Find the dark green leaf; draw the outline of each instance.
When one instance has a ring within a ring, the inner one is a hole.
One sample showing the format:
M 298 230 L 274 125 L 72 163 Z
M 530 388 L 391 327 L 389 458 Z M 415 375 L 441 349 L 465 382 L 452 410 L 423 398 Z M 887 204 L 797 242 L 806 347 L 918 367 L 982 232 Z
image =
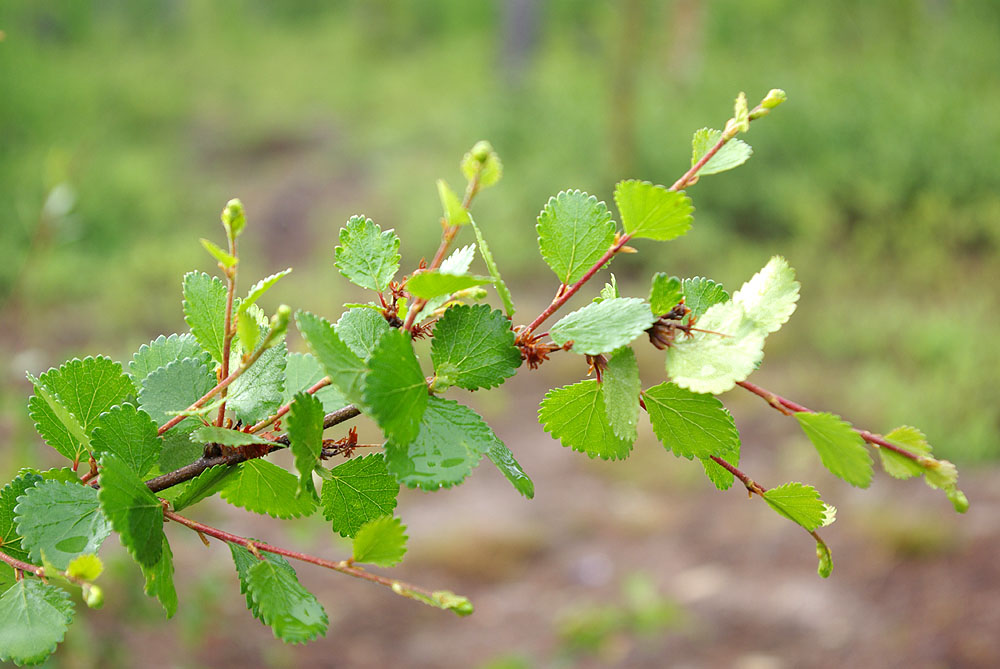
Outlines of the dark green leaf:
M 407 536 L 405 533 L 406 527 L 402 525 L 399 519 L 387 516 L 366 522 L 359 530 L 354 538 L 353 547 L 353 559 L 357 562 L 373 564 L 385 567 L 390 567 L 400 563 L 406 551 Z
M 367 370 L 365 363 L 338 336 L 333 325 L 324 319 L 304 311 L 298 311 L 295 316 L 298 328 L 311 350 L 323 367 L 333 383 L 350 402 L 359 403 L 362 399 L 362 388 Z
M 95 458 L 99 458 L 103 453 L 113 453 L 139 477 L 145 476 L 158 461 L 164 444 L 157 434 L 157 425 L 146 412 L 138 409 L 131 404 L 126 403 L 112 408 L 98 417 L 92 434 L 91 445 Z
M 722 285 L 710 279 L 699 277 L 683 279 L 683 296 L 685 300 L 685 305 L 691 309 L 693 317 L 699 317 L 715 304 L 727 302 L 730 298 L 729 294 L 725 291 Z
M 271 415 L 282 405 L 287 349 L 285 343 L 281 342 L 265 351 L 256 363 L 243 373 L 230 385 L 227 409 L 235 419 L 246 424 L 252 424 Z M 236 350 L 232 353 L 230 369 L 234 370 L 240 365 L 240 352 Z
M 576 190 L 562 192 L 550 199 L 539 215 L 536 228 L 539 238 L 539 247 L 543 258 L 563 284 L 572 284 L 581 278 L 602 256 L 614 242 L 615 226 L 606 205 L 586 193 Z
M 654 275 L 652 280 L 649 301 L 652 313 L 657 316 L 661 316 L 671 311 L 684 297 L 681 280 L 673 276 L 669 276 L 665 273 L 659 272 Z
M 158 369 L 147 376 L 138 397 L 140 407 L 153 418 L 157 425 L 162 425 L 173 417 L 169 412 L 184 410 L 199 399 L 216 385 L 215 374 L 197 358 L 185 358 L 170 363 L 166 366 Z M 191 462 L 201 456 L 203 451 L 201 446 L 190 441 L 190 432 L 203 424 L 196 418 L 189 416 L 165 434 L 159 464 L 162 471 L 171 471 Z
M 239 474 L 228 480 L 221 492 L 221 496 L 229 503 L 256 513 L 265 514 L 278 518 L 287 518 L 311 515 L 317 505 L 313 495 L 303 495 L 296 497 L 298 479 L 286 470 L 262 459 L 253 459 L 239 464 Z
M 678 456 L 690 459 L 694 457 L 705 458 L 715 455 L 722 457 L 739 447 L 739 435 L 732 416 L 719 400 L 711 395 L 695 393 L 670 383 L 663 383 L 648 389 L 642 394 L 655 434 L 664 446 Z
M 275 637 L 287 643 L 305 643 L 325 634 L 328 626 L 328 617 L 316 598 L 300 584 L 293 569 L 265 560 L 258 560 L 247 572 L 245 585 L 248 597 L 252 602 L 252 612 L 265 624 L 271 627 Z
M 174 500 L 172 504 L 174 510 L 178 511 L 193 505 L 218 492 L 225 486 L 230 479 L 239 473 L 239 468 L 235 466 L 223 465 L 216 465 L 204 471 L 195 478 L 188 482 L 183 490 Z
M 447 309 L 435 327 L 431 353 L 436 375 L 450 384 L 471 390 L 498 386 L 515 373 L 521 362 L 520 350 L 514 345 L 514 336 L 509 321 L 500 310 L 493 310 L 487 305 L 466 306 L 457 305 Z
M 805 433 L 816 448 L 825 467 L 833 474 L 855 486 L 865 488 L 870 485 L 873 474 L 873 462 L 861 436 L 852 429 L 850 424 L 835 415 L 828 413 L 797 412 L 795 415 Z
M 504 475 L 512 484 L 519 493 L 528 499 L 532 499 L 534 495 L 534 486 L 532 481 L 504 443 L 497 439 L 486 454 L 491 461 Z
M 291 402 L 294 395 L 310 388 L 326 376 L 325 371 L 313 355 L 306 353 L 289 353 L 286 362 L 284 389 L 282 400 L 282 405 Z M 323 403 L 324 411 L 328 413 L 338 410 L 350 404 L 338 388 L 331 384 L 322 388 L 314 394 Z
M 386 467 L 384 457 L 380 454 L 372 454 L 366 457 L 352 459 L 330 470 L 325 477 L 322 490 L 322 501 L 324 516 L 332 522 L 333 530 L 343 536 L 353 537 L 364 523 L 380 517 L 392 514 L 397 502 L 399 484 Z
M 43 564 L 43 560 L 64 571 L 72 559 L 79 555 L 96 552 L 110 533 L 112 528 L 99 508 L 97 491 L 93 488 L 75 483 L 52 481 L 43 481 L 28 489 L 19 497 L 15 511 L 19 534 L 23 537 L 21 546 L 28 551 L 28 560 L 35 564 Z
M 321 400 L 312 395 L 300 393 L 294 397 L 287 415 L 287 431 L 296 469 L 299 475 L 299 481 L 296 495 L 301 495 L 304 490 L 315 496 L 315 489 L 311 475 L 319 463 L 322 450 L 324 410 Z
M 177 612 L 178 600 L 173 578 L 174 571 L 172 551 L 165 535 L 162 535 L 162 550 L 159 560 L 152 566 L 140 565 L 145 580 L 144 591 L 146 595 L 157 598 L 165 610 L 169 619 Z
M 56 647 L 62 640 L 74 616 L 73 605 L 64 589 L 31 578 L 24 578 L 6 590 L 0 599 L 0 660 L 13 662 L 19 666 L 26 664 L 38 664 L 55 651 Z
M 127 372 L 135 384 L 137 389 L 141 389 L 144 379 L 151 373 L 173 361 L 185 358 L 194 358 L 199 359 L 208 367 L 212 356 L 204 350 L 194 336 L 189 333 L 179 334 L 173 334 L 168 337 L 162 335 L 148 344 L 142 345 L 129 363 Z
M 413 350 L 409 334 L 399 330 L 391 330 L 383 334 L 368 363 L 371 370 L 364 388 L 364 404 L 370 408 L 372 417 L 376 420 L 389 440 L 404 446 L 414 439 L 420 429 L 420 422 L 428 401 L 428 393 L 424 376 Z
M 381 337 L 390 327 L 384 317 L 374 310 L 362 308 L 353 308 L 343 313 L 335 327 L 336 332 L 343 342 L 362 360 L 366 360 L 372 353 Z
M 634 442 L 637 436 L 639 405 L 639 396 L 641 389 L 638 367 L 634 353 L 631 348 L 623 347 L 612 353 L 607 360 L 607 366 L 603 373 L 602 390 L 608 423 L 617 437 Z
M 37 472 L 30 470 L 22 470 L 15 479 L 4 487 L 0 493 L 0 550 L 14 558 L 24 561 L 28 560 L 27 548 L 22 546 L 21 537 L 17 530 L 17 525 L 15 521 L 15 508 L 18 504 L 17 498 L 22 495 L 29 489 L 44 480 Z
M 602 386 L 595 380 L 586 380 L 578 383 L 549 391 L 541 402 L 539 420 L 545 430 L 565 446 L 587 454 L 591 457 L 614 460 L 627 458 L 633 442 L 616 436 L 607 421 Z
M 256 435 L 238 430 L 214 426 L 202 426 L 191 432 L 190 439 L 197 444 L 215 444 L 232 447 L 236 447 L 254 444 L 265 445 L 273 445 L 273 443 Z
M 163 510 L 158 499 L 143 482 L 127 465 L 109 452 L 101 457 L 101 487 L 98 493 L 101 508 L 115 531 L 119 533 L 121 542 L 141 566 L 154 567 L 161 558 L 163 541 Z
M 382 231 L 380 227 L 371 220 L 363 216 L 357 215 L 351 217 L 344 228 L 340 231 L 340 245 L 335 248 L 335 263 L 340 272 L 350 281 L 356 285 L 381 292 L 386 289 L 398 270 L 400 257 L 398 253 L 400 240 L 392 230 Z
M 573 340 L 572 352 L 594 355 L 612 351 L 628 344 L 652 325 L 655 320 L 648 304 L 638 298 L 615 298 L 587 305 L 576 311 L 569 314 L 552 326 L 550 333 L 552 340 L 561 345 Z
M 209 353 L 215 361 L 221 363 L 224 343 L 225 320 L 227 301 L 227 288 L 224 282 L 205 273 L 192 271 L 184 276 L 183 285 L 185 320 L 191 329 L 191 332 L 203 349 Z
M 635 180 L 621 181 L 616 185 L 614 197 L 621 216 L 623 229 L 634 237 L 665 241 L 684 235 L 691 228 L 693 207 L 690 199 L 681 191 L 671 191 L 664 187 L 647 182 Z

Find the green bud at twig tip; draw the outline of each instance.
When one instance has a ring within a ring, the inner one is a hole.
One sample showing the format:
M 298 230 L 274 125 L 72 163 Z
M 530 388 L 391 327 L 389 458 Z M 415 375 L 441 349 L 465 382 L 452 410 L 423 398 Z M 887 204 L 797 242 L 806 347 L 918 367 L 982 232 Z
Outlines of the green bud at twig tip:
M 761 107 L 768 110 L 775 108 L 787 100 L 787 96 L 784 90 L 780 89 L 771 89 L 760 103 Z
M 473 159 L 480 163 L 485 163 L 493 151 L 491 143 L 485 140 L 481 140 L 474 145 L 470 152 L 472 155 Z
M 230 239 L 235 239 L 244 229 L 246 222 L 243 206 L 241 201 L 237 198 L 232 198 L 226 205 L 222 212 L 221 219 L 224 226 Z

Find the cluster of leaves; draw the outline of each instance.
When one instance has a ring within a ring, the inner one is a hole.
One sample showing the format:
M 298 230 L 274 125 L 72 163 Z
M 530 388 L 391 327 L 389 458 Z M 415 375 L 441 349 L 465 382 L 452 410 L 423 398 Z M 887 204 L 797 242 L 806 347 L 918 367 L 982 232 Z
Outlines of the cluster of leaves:
M 556 321 L 545 336 L 534 331 L 632 240 L 668 241 L 684 235 L 692 225 L 692 201 L 682 189 L 698 177 L 734 168 L 750 158 L 750 146 L 734 137 L 779 103 L 784 95 L 774 91 L 752 111 L 742 95 L 725 130 L 700 129 L 693 138 L 692 169 L 672 188 L 636 180 L 621 181 L 613 193 L 622 229 L 605 203 L 582 191 L 564 191 L 550 199 L 537 218 L 539 250 L 561 285 L 550 308 L 529 325 L 513 327 L 514 304 L 481 231 L 468 211 L 474 195 L 501 179 L 502 163 L 487 143 L 477 143 L 460 164 L 468 183 L 463 200 L 440 180 L 444 238 L 434 262 L 400 279 L 399 237 L 363 216 L 352 217 L 341 231 L 333 261 L 346 280 L 376 294 L 369 303 L 351 304 L 335 323 L 317 315 L 280 306 L 269 319 L 258 303 L 290 269 L 259 280 L 242 299 L 234 295 L 239 261 L 237 241 L 247 222 L 235 199 L 222 212 L 228 250 L 203 239 L 204 248 L 218 261 L 223 279 L 192 271 L 183 279 L 183 310 L 190 332 L 160 337 L 141 347 L 125 366 L 102 356 L 74 359 L 35 378 L 28 410 L 43 440 L 73 463 L 72 468 L 22 471 L 0 494 L 0 659 L 33 664 L 51 653 L 73 618 L 68 592 L 49 581 L 80 588 L 87 604 L 100 605 L 98 549 L 113 531 L 145 575 L 145 589 L 172 616 L 178 608 L 172 553 L 163 524 L 169 518 L 228 543 L 248 610 L 287 643 L 307 642 L 325 633 L 329 622 L 320 602 L 301 585 L 283 554 L 381 583 L 399 594 L 463 615 L 472 612 L 469 600 L 444 590 L 431 592 L 371 574 L 357 564 L 393 567 L 406 553 L 406 528 L 395 514 L 400 485 L 431 491 L 460 484 L 486 458 L 528 499 L 534 485 L 508 448 L 474 409 L 442 395 L 451 388 L 473 391 L 498 387 L 516 373 L 525 358 L 537 363 L 558 349 L 581 355 L 596 377 L 552 390 L 542 399 L 538 420 L 563 446 L 606 460 L 624 459 L 634 446 L 641 414 L 647 414 L 657 439 L 676 456 L 700 461 L 718 489 L 728 489 L 737 477 L 776 511 L 816 536 L 823 576 L 832 568 L 829 551 L 814 531 L 834 520 L 834 511 L 812 487 L 795 481 L 767 490 L 739 471 L 741 440 L 732 416 L 715 396 L 743 383 L 762 361 L 765 339 L 791 317 L 800 292 L 793 269 L 777 256 L 732 295 L 711 279 L 654 275 L 648 297 L 622 297 L 613 278 L 592 302 Z M 194 523 L 176 514 L 216 494 L 228 505 L 288 520 L 322 512 L 333 532 L 353 541 L 352 557 L 335 563 L 283 550 Z M 797 418 L 829 471 L 858 487 L 870 484 L 873 466 L 865 443 L 876 443 L 833 414 L 786 408 L 775 399 L 772 404 Z M 952 465 L 933 458 L 922 433 L 901 427 L 885 436 L 879 452 L 886 471 L 899 478 L 921 475 L 962 506 Z M 665 380 L 644 389 L 632 345 L 644 335 L 665 352 Z M 354 430 L 339 439 L 324 439 L 324 430 L 362 413 L 374 419 L 385 439 L 379 444 L 359 444 Z M 476 242 L 445 256 L 449 243 L 464 226 L 472 229 Z M 289 352 L 284 335 L 294 322 L 309 352 Z M 430 373 L 423 367 L 412 342 L 430 335 Z M 292 454 L 293 472 L 263 457 L 284 447 Z M 370 446 L 381 449 L 328 467 L 327 459 Z M 493 287 L 504 309 L 479 303 Z M 487 273 L 469 272 L 478 252 Z

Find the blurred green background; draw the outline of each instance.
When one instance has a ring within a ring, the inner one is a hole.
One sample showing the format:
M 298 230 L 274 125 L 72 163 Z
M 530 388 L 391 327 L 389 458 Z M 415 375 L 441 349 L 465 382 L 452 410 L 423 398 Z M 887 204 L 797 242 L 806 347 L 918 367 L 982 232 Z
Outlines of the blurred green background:
M 439 231 L 436 177 L 461 186 L 458 159 L 477 139 L 490 139 L 505 162 L 505 179 L 478 199 L 474 211 L 526 316 L 550 298 L 555 283 L 534 249 L 534 217 L 549 196 L 564 188 L 582 188 L 610 202 L 615 180 L 634 177 L 669 184 L 689 165 L 691 132 L 724 123 L 739 90 L 754 102 L 774 86 L 787 90 L 789 101 L 745 136 L 756 152 L 744 168 L 705 179 L 689 190 L 697 209 L 692 233 L 669 245 L 646 244 L 613 268 L 625 290 L 644 296 L 650 271 L 708 275 L 734 288 L 778 252 L 797 268 L 803 288 L 797 316 L 769 343 L 764 384 L 817 409 L 831 409 L 876 432 L 914 422 L 927 432 L 937 452 L 965 466 L 1000 456 L 1000 404 L 997 400 L 1000 251 L 1000 76 L 1000 4 L 988 0 L 807 3 L 790 0 L 698 0 L 595 2 L 568 0 L 323 2 L 316 0 L 201 2 L 194 0 L 97 1 L 3 0 L 0 9 L 0 344 L 4 362 L 0 404 L 5 471 L 37 458 L 39 442 L 26 416 L 25 369 L 37 373 L 74 355 L 105 353 L 121 360 L 159 333 L 181 331 L 180 278 L 189 268 L 214 269 L 197 238 L 222 239 L 217 215 L 228 197 L 242 197 L 251 223 L 243 242 L 243 282 L 293 265 L 296 271 L 273 291 L 277 300 L 335 316 L 342 302 L 359 298 L 331 265 L 338 228 L 351 214 L 363 212 L 402 236 L 404 269 L 433 253 Z

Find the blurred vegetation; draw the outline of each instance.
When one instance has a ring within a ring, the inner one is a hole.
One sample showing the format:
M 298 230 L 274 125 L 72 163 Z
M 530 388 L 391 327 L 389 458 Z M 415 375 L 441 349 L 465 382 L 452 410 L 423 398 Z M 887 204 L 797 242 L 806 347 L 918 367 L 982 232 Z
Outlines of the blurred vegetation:
M 351 296 L 330 262 L 337 228 L 359 210 L 402 235 L 405 267 L 432 251 L 438 231 L 437 176 L 459 183 L 457 160 L 476 139 L 489 138 L 505 160 L 505 181 L 475 205 L 495 253 L 521 300 L 548 301 L 548 272 L 530 247 L 535 215 L 548 197 L 563 188 L 583 188 L 607 200 L 618 178 L 637 177 L 668 184 L 688 165 L 692 130 L 722 123 L 738 90 L 755 100 L 774 85 L 787 89 L 791 101 L 746 136 L 757 152 L 746 167 L 695 185 L 696 225 L 690 236 L 671 245 L 646 245 L 614 269 L 625 287 L 644 295 L 637 278 L 655 269 L 682 275 L 707 274 L 735 286 L 778 252 L 798 268 L 804 287 L 799 316 L 771 346 L 765 372 L 777 391 L 880 431 L 908 421 L 923 427 L 940 453 L 963 463 L 999 455 L 1000 406 L 994 401 L 1000 350 L 993 341 L 1000 319 L 995 277 L 1000 261 L 1000 199 L 995 168 L 1000 144 L 999 5 L 988 0 L 812 3 L 776 0 L 578 2 L 547 0 L 326 3 L 309 0 L 206 3 L 189 0 L 100 1 L 4 0 L 0 10 L 0 246 L 0 313 L 5 370 L 0 416 L 18 460 L 37 442 L 25 415 L 24 369 L 37 372 L 71 355 L 105 352 L 121 358 L 158 333 L 180 330 L 179 279 L 188 268 L 213 269 L 195 240 L 217 235 L 218 210 L 237 194 L 248 206 L 251 228 L 244 247 L 244 282 L 294 263 L 297 271 L 276 289 L 277 299 L 330 313 Z

